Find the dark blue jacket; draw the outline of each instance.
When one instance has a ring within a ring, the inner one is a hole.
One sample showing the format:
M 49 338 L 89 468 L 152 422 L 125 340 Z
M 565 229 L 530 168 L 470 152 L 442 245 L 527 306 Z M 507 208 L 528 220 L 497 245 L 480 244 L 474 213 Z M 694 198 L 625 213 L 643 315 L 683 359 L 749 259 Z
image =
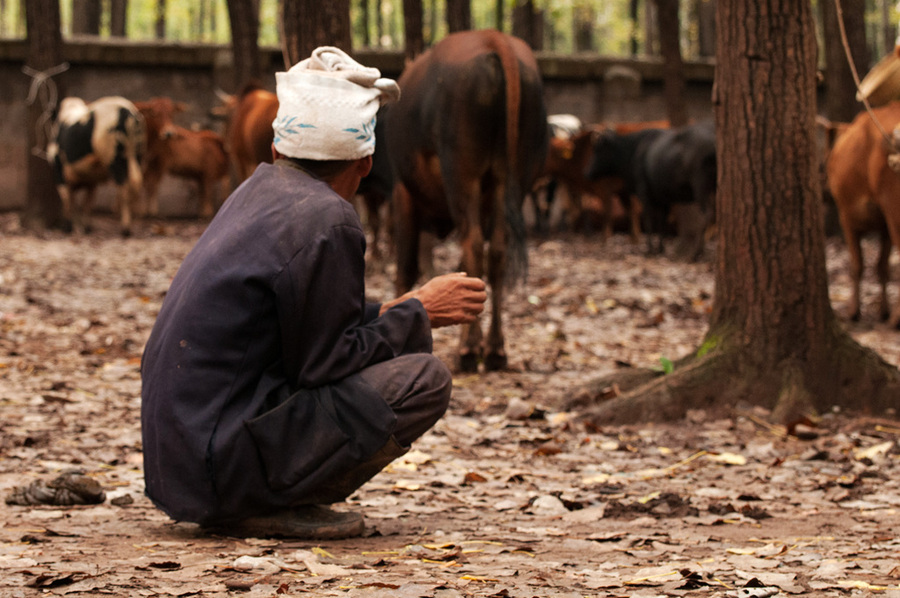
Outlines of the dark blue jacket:
M 396 420 L 387 404 L 371 388 L 360 387 L 354 372 L 405 353 L 431 352 L 433 342 L 426 312 L 418 300 L 406 301 L 378 317 L 379 305 L 365 302 L 365 236 L 354 208 L 322 182 L 280 160 L 276 165 L 261 164 L 253 175 L 230 196 L 182 264 L 172 282 L 146 346 L 142 363 L 142 426 L 146 492 L 155 504 L 175 519 L 203 523 L 233 519 L 296 503 L 321 481 L 377 451 L 387 441 Z

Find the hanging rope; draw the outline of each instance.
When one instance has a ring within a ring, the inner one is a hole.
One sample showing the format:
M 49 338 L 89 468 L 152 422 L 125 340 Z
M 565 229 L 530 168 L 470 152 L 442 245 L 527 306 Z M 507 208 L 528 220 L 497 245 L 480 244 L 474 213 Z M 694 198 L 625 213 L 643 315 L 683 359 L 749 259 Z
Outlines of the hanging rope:
M 62 73 L 69 69 L 69 63 L 64 63 L 43 71 L 38 71 L 27 66 L 22 67 L 23 73 L 33 78 L 26 101 L 29 106 L 40 100 L 42 112 L 36 123 L 36 139 L 39 143 L 43 139 L 51 140 L 52 130 L 52 118 L 58 103 L 58 92 L 57 87 L 52 77 Z M 45 149 L 37 146 L 32 149 L 32 154 L 48 161 L 48 155 Z
M 844 23 L 841 0 L 834 0 L 836 12 L 842 43 L 850 70 L 856 86 L 858 94 L 870 117 L 886 140 L 891 147 L 893 147 L 893 141 L 875 115 L 867 97 L 861 93 L 861 83 L 852 55 Z

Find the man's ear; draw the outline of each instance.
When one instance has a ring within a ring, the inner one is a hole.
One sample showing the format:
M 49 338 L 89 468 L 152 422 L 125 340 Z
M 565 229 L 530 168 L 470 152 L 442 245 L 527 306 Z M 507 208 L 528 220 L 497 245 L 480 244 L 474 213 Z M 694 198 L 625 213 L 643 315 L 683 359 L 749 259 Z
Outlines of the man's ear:
M 372 169 L 373 161 L 372 155 L 357 160 L 357 174 L 362 178 L 368 175 Z

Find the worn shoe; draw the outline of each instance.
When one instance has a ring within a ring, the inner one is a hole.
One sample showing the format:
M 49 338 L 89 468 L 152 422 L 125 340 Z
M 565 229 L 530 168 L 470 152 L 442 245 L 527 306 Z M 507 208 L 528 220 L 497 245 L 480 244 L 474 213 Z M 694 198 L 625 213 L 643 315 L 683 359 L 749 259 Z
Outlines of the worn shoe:
M 206 531 L 230 536 L 245 537 L 276 537 L 315 540 L 327 540 L 347 538 L 361 535 L 365 528 L 363 516 L 358 513 L 339 512 L 322 505 L 307 505 L 284 510 L 271 515 L 252 517 L 230 524 L 206 528 Z
M 106 496 L 100 483 L 86 475 L 80 470 L 67 470 L 58 477 L 48 482 L 37 480 L 26 486 L 13 488 L 5 499 L 6 504 L 27 506 L 36 505 L 54 505 L 65 506 L 95 504 L 104 503 Z

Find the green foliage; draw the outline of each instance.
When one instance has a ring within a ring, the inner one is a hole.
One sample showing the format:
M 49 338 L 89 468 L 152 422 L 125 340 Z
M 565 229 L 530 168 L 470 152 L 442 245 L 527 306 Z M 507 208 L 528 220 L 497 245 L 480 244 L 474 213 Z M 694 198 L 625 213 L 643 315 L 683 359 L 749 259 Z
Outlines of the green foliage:
M 704 341 L 698 350 L 696 354 L 697 358 L 702 358 L 717 347 L 721 340 L 719 336 L 713 335 L 709 335 Z
M 630 0 L 533 0 L 535 8 L 544 13 L 544 51 L 565 54 L 574 52 L 576 18 L 588 19 L 591 30 L 591 53 L 607 55 L 630 55 L 633 38 L 641 55 L 651 53 L 646 46 L 646 11 L 651 0 L 640 0 L 636 23 L 632 22 L 629 12 Z M 231 39 L 226 0 L 166 0 L 166 39 L 171 41 L 227 44 Z M 363 47 L 367 38 L 369 47 L 385 49 L 401 49 L 403 44 L 403 0 L 351 0 L 351 21 L 354 47 Z M 158 0 L 128 0 L 127 38 L 135 40 L 155 40 Z M 503 30 L 512 31 L 512 11 L 519 0 L 471 0 L 472 24 L 475 29 L 496 27 L 497 2 L 502 4 L 504 17 Z M 445 0 L 423 0 L 423 36 L 427 44 L 434 43 L 446 35 Z M 714 0 L 681 0 L 682 48 L 685 58 L 691 59 L 696 50 L 699 31 L 696 17 L 698 4 Z M 4 9 L 0 14 L 0 39 L 25 38 L 24 0 L 5 0 Z M 866 18 L 869 43 L 873 51 L 873 62 L 890 50 L 884 47 L 884 16 L 881 2 L 869 2 Z M 279 45 L 278 0 L 259 0 L 260 8 L 259 42 L 264 46 Z M 73 0 L 60 0 L 63 36 L 71 34 Z M 892 1 L 887 3 L 888 28 L 897 30 L 900 13 Z M 101 27 L 101 37 L 109 35 L 109 0 L 104 0 L 104 17 Z M 364 33 L 363 7 L 368 10 L 368 36 Z M 812 0 L 815 6 L 824 0 Z
M 664 375 L 668 375 L 674 372 L 675 368 L 673 361 L 662 355 L 659 360 L 661 365 L 656 368 L 657 371 L 661 371 Z

